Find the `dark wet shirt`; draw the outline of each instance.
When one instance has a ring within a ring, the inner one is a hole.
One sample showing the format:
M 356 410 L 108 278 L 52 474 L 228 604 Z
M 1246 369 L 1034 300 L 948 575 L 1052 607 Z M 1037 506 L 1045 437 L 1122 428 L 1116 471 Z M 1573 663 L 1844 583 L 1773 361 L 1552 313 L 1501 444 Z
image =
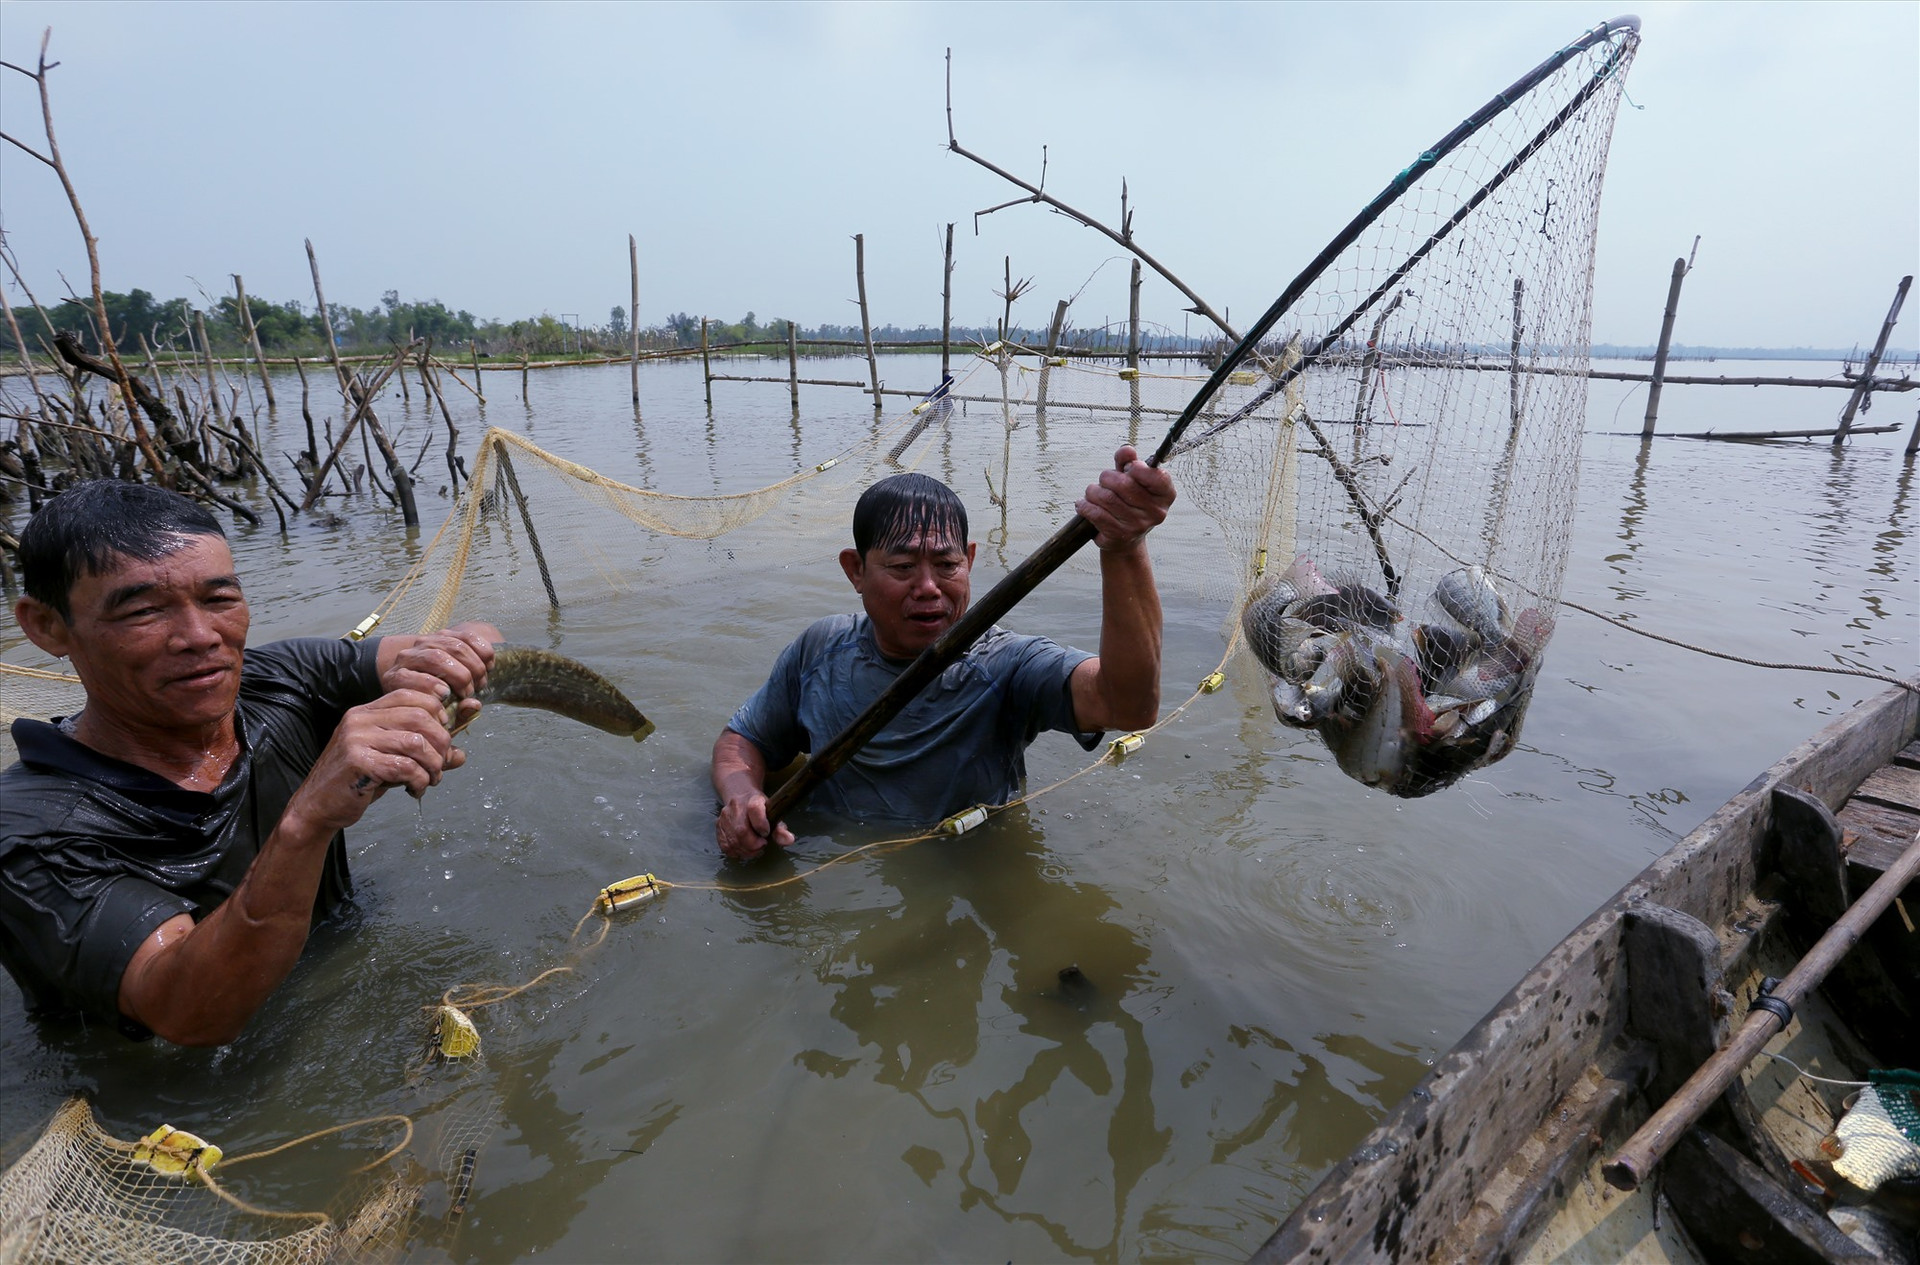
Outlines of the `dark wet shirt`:
M 1075 667 L 1094 656 L 1041 637 L 1019 635 L 994 626 L 812 794 L 809 804 L 848 818 L 886 824 L 923 824 L 981 804 L 1001 804 L 1017 796 L 1026 779 L 1024 750 L 1043 729 L 1070 732 L 1090 750 L 1100 735 L 1077 732 L 1069 679 Z M 816 622 L 781 652 L 769 680 L 734 715 L 727 727 L 754 742 L 772 770 L 836 737 L 908 666 L 881 655 L 867 615 L 836 615 Z
M 166 920 L 184 912 L 200 921 L 236 888 L 347 709 L 381 695 L 375 662 L 377 638 L 358 643 L 315 638 L 272 643 L 245 650 L 235 721 L 240 751 L 221 785 L 211 793 L 184 789 L 155 773 L 95 752 L 52 724 L 20 718 L 11 727 L 21 760 L 0 773 L 0 963 L 20 986 L 30 1009 L 42 1012 L 84 1012 L 113 1021 L 132 1037 L 149 1035 L 118 1012 L 119 981 L 134 951 Z M 315 905 L 315 919 L 326 916 L 351 894 L 343 835 L 336 834 L 328 851 Z

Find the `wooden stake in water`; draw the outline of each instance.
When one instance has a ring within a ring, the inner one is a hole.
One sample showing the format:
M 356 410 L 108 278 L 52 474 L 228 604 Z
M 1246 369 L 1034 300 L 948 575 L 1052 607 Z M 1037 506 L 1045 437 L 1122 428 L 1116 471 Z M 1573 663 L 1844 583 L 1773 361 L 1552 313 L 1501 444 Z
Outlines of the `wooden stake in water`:
M 941 369 L 943 383 L 950 377 L 951 307 L 951 284 L 953 268 L 953 224 L 946 224 L 943 269 L 942 312 Z
M 789 366 L 789 383 L 792 408 L 797 414 L 799 407 L 799 401 L 797 367 L 797 347 L 795 322 L 788 320 L 787 325 L 787 342 Z
M 853 239 L 856 246 L 856 276 L 863 337 L 870 378 L 870 390 L 876 414 L 882 411 L 882 398 L 872 335 L 864 274 L 864 239 L 862 234 L 856 234 Z
M 1037 384 L 1036 417 L 1036 427 L 1045 426 L 1049 383 L 1052 363 L 1056 355 L 1070 301 L 1063 299 L 1058 301 L 1051 321 Z
M 1669 290 L 1650 386 L 1642 433 L 1643 438 L 1651 437 L 1654 433 L 1662 387 L 1664 383 L 1672 332 L 1683 282 L 1691 266 L 1689 259 L 1675 258 Z M 1699 240 L 1697 236 L 1693 249 L 1697 252 Z
M 639 299 L 639 283 L 637 259 L 637 243 L 635 237 L 629 234 L 631 285 L 631 304 L 628 320 L 630 340 L 630 370 L 632 403 L 637 409 L 640 402 L 638 383 L 639 343 L 638 309 Z
M 1913 278 L 1910 274 L 1899 281 L 1895 296 L 1873 348 L 1860 374 L 1860 384 L 1849 400 L 1840 419 L 1832 445 L 1837 448 L 1844 442 L 1851 428 L 1856 411 L 1864 404 L 1872 390 L 1872 379 L 1896 323 Z
M 703 367 L 703 376 L 706 406 L 711 409 L 713 400 L 711 386 L 713 378 L 711 370 L 709 342 L 709 320 L 704 315 L 701 319 L 700 336 L 700 348 Z

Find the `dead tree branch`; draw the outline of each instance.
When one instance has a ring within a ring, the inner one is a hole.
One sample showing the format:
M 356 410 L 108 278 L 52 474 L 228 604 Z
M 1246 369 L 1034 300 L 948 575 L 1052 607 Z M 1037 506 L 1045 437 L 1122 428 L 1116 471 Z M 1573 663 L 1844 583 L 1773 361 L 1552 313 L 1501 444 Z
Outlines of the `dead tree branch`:
M 1131 212 L 1126 205 L 1126 196 L 1123 183 L 1123 229 L 1118 231 L 1045 192 L 1043 175 L 1040 185 L 1028 182 L 960 144 L 954 132 L 951 83 L 951 48 L 947 49 L 946 106 L 950 150 L 1026 191 L 1029 196 L 1012 200 L 976 213 L 976 224 L 979 217 L 1017 205 L 1031 203 L 1044 205 L 1084 226 L 1100 232 L 1153 270 L 1189 300 L 1192 312 L 1210 321 L 1219 328 L 1230 342 L 1238 342 L 1240 337 L 1223 316 L 1218 313 L 1187 284 L 1135 242 L 1131 229 Z

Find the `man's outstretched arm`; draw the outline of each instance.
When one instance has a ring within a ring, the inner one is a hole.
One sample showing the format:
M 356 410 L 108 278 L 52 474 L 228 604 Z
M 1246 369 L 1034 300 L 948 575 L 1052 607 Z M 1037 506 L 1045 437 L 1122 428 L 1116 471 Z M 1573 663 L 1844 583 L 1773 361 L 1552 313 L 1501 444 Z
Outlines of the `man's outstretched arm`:
M 1102 578 L 1102 620 L 1099 656 L 1076 667 L 1070 681 L 1077 725 L 1084 731 L 1145 729 L 1158 719 L 1162 625 L 1162 612 L 1146 543 L 1147 533 L 1164 521 L 1176 495 L 1172 480 L 1164 471 L 1146 465 L 1130 445 L 1116 452 L 1114 469 L 1102 472 L 1098 482 L 1090 486 L 1076 508 L 1096 529 L 1095 543 L 1100 551 Z

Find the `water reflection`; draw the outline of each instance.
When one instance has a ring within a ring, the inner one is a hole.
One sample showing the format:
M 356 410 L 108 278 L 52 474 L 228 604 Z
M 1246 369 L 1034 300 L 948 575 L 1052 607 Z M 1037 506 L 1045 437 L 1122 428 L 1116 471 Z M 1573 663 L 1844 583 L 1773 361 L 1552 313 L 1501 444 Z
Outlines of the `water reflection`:
M 977 1207 L 1042 1230 L 1064 1257 L 1114 1260 L 1127 1229 L 1127 1207 L 1143 1175 L 1166 1158 L 1173 1130 L 1155 1114 L 1153 1062 L 1144 1026 L 1129 1008 L 1154 981 L 1147 945 L 1121 920 L 1118 901 L 1100 886 L 1069 877 L 1024 809 L 1013 809 L 962 840 L 924 842 L 875 859 L 872 876 L 888 896 L 856 908 L 796 910 L 791 899 L 738 898 L 761 933 L 780 942 L 824 935 L 831 946 L 813 971 L 831 997 L 830 1012 L 871 1055 L 859 1061 L 874 1081 L 910 1097 L 926 1115 L 918 1136 L 889 1140 L 900 1164 L 962 1212 Z M 825 1080 L 846 1076 L 855 1062 L 817 1048 L 797 1054 L 795 1062 Z M 1067 1174 L 1096 1197 L 1065 1206 L 1057 1196 Z

